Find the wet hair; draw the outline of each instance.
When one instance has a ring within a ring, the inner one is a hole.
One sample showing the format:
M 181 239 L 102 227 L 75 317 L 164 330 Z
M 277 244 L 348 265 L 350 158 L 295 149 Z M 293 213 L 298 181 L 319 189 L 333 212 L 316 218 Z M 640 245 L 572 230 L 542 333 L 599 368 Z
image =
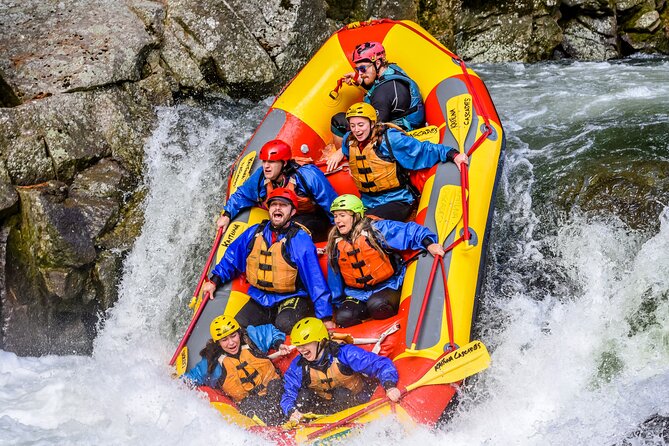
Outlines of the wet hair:
M 209 340 L 203 349 L 200 351 L 200 355 L 207 360 L 207 373 L 212 374 L 218 364 L 218 359 L 221 355 L 225 353 L 223 349 L 218 342 L 209 339 Z

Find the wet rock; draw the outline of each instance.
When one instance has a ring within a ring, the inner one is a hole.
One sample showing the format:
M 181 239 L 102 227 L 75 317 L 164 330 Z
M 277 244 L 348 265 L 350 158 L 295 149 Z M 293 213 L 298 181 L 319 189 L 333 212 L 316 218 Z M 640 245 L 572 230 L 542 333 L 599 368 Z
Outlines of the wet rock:
M 21 204 L 20 219 L 20 243 L 23 252 L 30 253 L 35 258 L 37 266 L 62 266 L 79 267 L 93 262 L 96 257 L 96 252 L 87 227 L 85 213 L 79 208 L 70 203 L 66 203 L 67 187 L 64 183 L 53 181 L 30 187 L 18 187 Z
M 460 9 L 460 2 L 457 0 L 436 0 L 428 2 L 420 2 L 417 13 L 417 21 L 433 35 L 438 40 L 449 48 L 455 48 L 455 31 L 458 27 L 459 22 L 456 18 L 456 15 Z
M 585 17 L 581 19 L 573 19 L 568 22 L 564 28 L 564 39 L 562 43 L 562 47 L 568 56 L 582 60 L 607 60 L 615 58 L 619 56 L 614 29 L 615 29 L 615 17 L 607 17 L 600 19 Z
M 134 194 L 121 211 L 118 225 L 112 230 L 100 238 L 97 242 L 98 246 L 110 251 L 125 253 L 131 249 L 134 241 L 141 232 L 144 222 L 144 213 L 143 202 L 147 192 L 145 188 Z
M 12 185 L 4 162 L 0 161 L 0 221 L 7 216 L 12 214 L 18 210 L 18 195 L 13 185 Z
M 118 283 L 120 281 L 125 253 L 117 251 L 103 251 L 98 257 L 93 269 L 93 280 L 96 290 L 96 300 L 99 310 L 106 311 L 118 300 Z
M 561 180 L 555 189 L 561 191 L 555 202 L 568 212 L 576 207 L 589 214 L 606 215 L 613 215 L 619 218 L 631 228 L 654 232 L 659 229 L 659 216 L 669 199 L 669 163 L 660 161 L 637 163 L 631 166 L 623 161 L 606 159 L 596 166 L 592 165 L 578 172 L 589 172 L 585 174 L 576 172 L 572 175 Z
M 147 32 L 141 20 L 127 8 L 123 2 L 108 2 L 100 0 L 45 2 L 37 0 L 26 0 L 15 3 L 4 1 L 0 15 L 0 71 L 4 80 L 18 100 L 22 102 L 64 92 L 84 90 L 125 81 L 139 80 L 143 63 L 149 49 L 157 43 Z
M 609 15 L 615 11 L 615 0 L 562 0 L 563 5 L 570 8 L 574 8 L 581 11 L 599 14 L 605 14 Z
M 175 0 L 169 5 L 165 31 L 165 42 L 161 55 L 171 73 L 181 86 L 194 89 L 221 88 L 234 96 L 248 95 L 260 96 L 268 93 L 284 80 L 293 76 L 333 29 L 332 24 L 326 20 L 324 0 L 264 1 L 232 0 L 209 0 L 204 2 L 193 0 Z
M 460 27 L 455 37 L 457 52 L 462 57 L 473 62 L 534 61 L 548 58 L 562 41 L 563 34 L 556 20 L 557 14 L 556 6 L 549 1 L 536 8 L 531 4 L 522 3 L 518 5 L 502 2 L 496 5 L 485 5 L 477 7 L 464 4 L 460 14 Z

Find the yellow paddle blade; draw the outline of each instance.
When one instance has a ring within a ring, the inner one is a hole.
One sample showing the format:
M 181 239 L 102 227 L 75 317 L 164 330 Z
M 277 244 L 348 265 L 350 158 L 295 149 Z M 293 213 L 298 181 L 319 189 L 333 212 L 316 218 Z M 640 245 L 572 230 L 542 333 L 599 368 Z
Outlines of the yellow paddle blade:
M 421 141 L 428 141 L 437 145 L 440 141 L 440 136 L 438 127 L 434 125 L 430 125 L 422 128 L 420 128 L 407 132 L 407 134 Z
M 184 346 L 177 357 L 175 364 L 176 372 L 178 376 L 182 376 L 186 372 L 188 361 L 188 350 L 187 346 Z
M 251 174 L 251 170 L 256 157 L 257 151 L 252 151 L 246 155 L 238 162 L 234 172 L 230 186 L 230 194 L 234 193 L 238 187 L 239 187 L 249 178 Z
M 461 153 L 466 153 L 465 146 L 466 137 L 469 132 L 472 122 L 473 115 L 472 102 L 472 96 L 467 93 L 450 98 L 447 102 L 447 120 L 449 130 L 457 141 L 459 149 Z
M 457 225 L 462 217 L 463 211 L 460 186 L 456 185 L 445 185 L 441 187 L 435 209 L 435 219 L 438 239 L 438 243 L 443 244 L 446 238 Z
M 439 360 L 417 381 L 407 387 L 407 392 L 421 386 L 453 383 L 458 382 L 467 377 L 486 369 L 489 365 L 490 361 L 490 357 L 486 347 L 481 341 L 477 340 L 467 344 L 444 356 Z

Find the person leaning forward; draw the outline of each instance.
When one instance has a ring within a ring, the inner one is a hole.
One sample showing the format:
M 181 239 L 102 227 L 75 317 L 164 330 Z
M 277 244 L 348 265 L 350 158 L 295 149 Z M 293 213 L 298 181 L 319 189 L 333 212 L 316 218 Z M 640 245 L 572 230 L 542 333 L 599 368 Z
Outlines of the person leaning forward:
M 256 416 L 267 424 L 274 425 L 279 424 L 285 419 L 279 407 L 282 390 L 282 378 L 274 365 L 265 354 L 272 348 L 283 353 L 290 351 L 284 343 L 286 336 L 271 324 L 241 328 L 238 322 L 232 316 L 222 315 L 215 318 L 210 325 L 211 338 L 200 353 L 203 359 L 192 369 L 183 375 L 183 379 L 196 386 L 206 385 L 220 390 L 233 400 L 241 414 L 252 418 Z
M 296 214 L 298 199 L 293 191 L 283 188 L 277 188 L 270 193 L 268 199 L 269 219 L 248 228 L 230 244 L 208 280 L 202 287 L 203 293 L 213 294 L 217 287 L 242 273 L 246 273 L 246 278 L 250 285 L 248 292 L 250 299 L 235 316 L 242 326 L 272 323 L 285 333 L 289 332 L 298 320 L 314 314 L 333 329 L 331 295 L 322 271 L 319 266 L 316 248 L 310 236 L 297 224 L 290 219 Z
M 305 318 L 297 323 L 291 333 L 291 342 L 297 349 L 300 354 L 292 361 L 284 376 L 284 392 L 281 399 L 281 407 L 285 415 L 290 417 L 291 422 L 298 423 L 306 412 L 331 414 L 368 401 L 377 384 L 362 375 L 377 379 L 386 391 L 386 395 L 396 403 L 402 394 L 397 388 L 398 372 L 392 361 L 388 358 L 364 350 L 356 346 L 346 344 L 340 345 L 330 340 L 328 331 L 321 321 L 315 318 Z
M 420 142 L 392 124 L 377 122 L 376 111 L 370 104 L 359 102 L 350 107 L 346 113 L 351 129 L 345 136 L 342 148 L 333 153 L 326 162 L 328 171 L 333 170 L 344 157 L 348 158 L 351 176 L 360 192 L 362 201 L 367 211 L 367 215 L 373 215 L 381 218 L 404 221 L 411 215 L 416 198 L 411 186 L 408 171 L 429 168 L 440 162 L 454 162 L 460 170 L 462 163 L 468 164 L 468 157 L 451 147 L 426 141 Z
M 244 209 L 257 205 L 265 206 L 267 197 L 271 191 L 278 187 L 283 187 L 291 190 L 296 193 L 298 199 L 297 214 L 293 219 L 305 227 L 310 231 L 314 241 L 323 241 L 327 237 L 327 233 L 332 223 L 332 217 L 329 210 L 332 200 L 336 198 L 337 194 L 321 170 L 312 164 L 299 165 L 293 158 L 290 146 L 282 140 L 272 140 L 263 145 L 259 155 L 262 165 L 229 197 L 217 222 L 217 226 L 225 230 L 232 219 Z

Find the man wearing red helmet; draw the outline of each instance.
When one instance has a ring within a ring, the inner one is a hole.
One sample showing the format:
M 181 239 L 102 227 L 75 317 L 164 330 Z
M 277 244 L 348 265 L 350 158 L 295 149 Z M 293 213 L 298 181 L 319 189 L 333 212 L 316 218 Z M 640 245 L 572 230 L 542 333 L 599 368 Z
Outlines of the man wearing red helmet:
M 259 156 L 262 164 L 229 198 L 217 222 L 217 226 L 225 229 L 236 215 L 244 209 L 254 206 L 266 206 L 266 198 L 277 187 L 287 188 L 297 194 L 297 214 L 293 219 L 305 227 L 310 231 L 314 241 L 321 241 L 327 239 L 327 233 L 333 221 L 329 208 L 337 194 L 324 175 L 314 164 L 308 164 L 301 166 L 293 160 L 292 151 L 288 144 L 280 140 L 271 140 L 262 146 Z
M 315 315 L 333 329 L 331 298 L 328 286 L 319 264 L 315 245 L 309 235 L 291 220 L 296 213 L 300 200 L 292 190 L 285 188 L 274 188 L 268 197 L 269 219 L 248 228 L 229 245 L 220 261 L 213 270 L 209 280 L 202 287 L 203 293 L 213 294 L 219 286 L 244 273 L 250 285 L 248 294 L 251 298 L 235 316 L 241 326 L 273 324 L 285 333 L 289 333 L 295 323 L 302 318 Z
M 377 110 L 377 121 L 391 123 L 396 125 L 407 131 L 425 126 L 425 114 L 423 101 L 418 85 L 398 66 L 387 61 L 384 47 L 378 42 L 365 42 L 355 48 L 352 59 L 355 65 L 356 72 L 348 73 L 344 76 L 348 84 L 352 85 L 356 84 L 361 86 L 367 91 L 363 99 Z M 348 123 L 343 112 L 333 116 L 331 123 L 331 129 L 335 139 L 335 146 L 341 147 L 342 138 L 349 129 Z

